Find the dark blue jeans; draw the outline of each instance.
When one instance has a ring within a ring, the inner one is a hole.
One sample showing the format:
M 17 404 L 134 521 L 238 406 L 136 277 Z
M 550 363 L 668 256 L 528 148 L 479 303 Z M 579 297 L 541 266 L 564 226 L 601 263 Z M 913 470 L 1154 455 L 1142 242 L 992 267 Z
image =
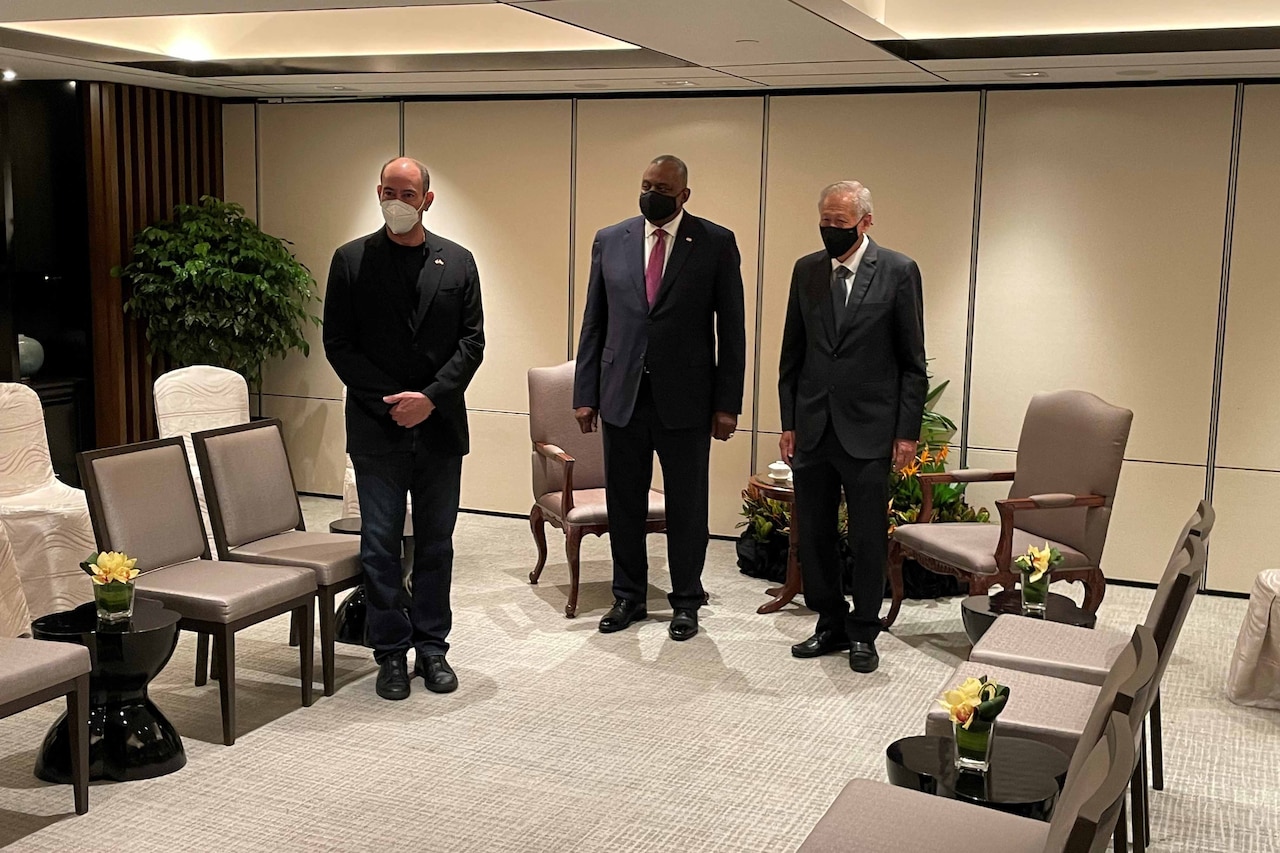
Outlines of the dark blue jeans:
M 361 552 L 368 603 L 367 638 L 377 661 L 407 652 L 411 645 L 420 656 L 447 653 L 452 619 L 450 596 L 453 555 L 452 539 L 460 501 L 461 456 L 435 452 L 419 444 L 412 451 L 383 454 L 351 454 L 361 512 Z M 414 547 L 410 595 L 404 587 L 401 553 L 407 494 L 412 496 Z

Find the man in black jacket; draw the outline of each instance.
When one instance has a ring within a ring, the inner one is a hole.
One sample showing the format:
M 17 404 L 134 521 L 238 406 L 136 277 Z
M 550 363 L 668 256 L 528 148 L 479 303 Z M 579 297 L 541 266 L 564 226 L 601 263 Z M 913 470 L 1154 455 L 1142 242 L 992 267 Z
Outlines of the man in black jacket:
M 793 466 L 796 516 L 806 604 L 819 615 L 814 636 L 791 648 L 795 657 L 812 657 L 850 648 L 850 667 L 857 672 L 873 672 L 880 662 L 875 648 L 887 557 L 888 475 L 915 458 L 927 389 L 921 278 L 917 264 L 906 256 L 876 245 L 865 233 L 872 224 L 871 192 L 855 181 L 842 181 L 824 188 L 819 199 L 820 231 L 825 250 L 798 259 L 794 268 L 782 342 L 779 377 L 783 459 Z M 854 560 L 852 614 L 842 591 L 840 562 L 837 551 L 838 507 L 842 487 L 848 509 L 848 540 Z
M 347 449 L 353 463 L 361 512 L 361 551 L 368 602 L 368 638 L 379 666 L 377 693 L 385 699 L 404 699 L 411 692 L 406 653 L 412 645 L 416 652 L 415 672 L 432 692 L 451 692 L 458 680 L 445 658 L 452 618 L 449 600 L 453 553 L 452 536 L 459 506 L 461 462 L 470 447 L 464 393 L 481 362 L 484 344 L 481 296 L 476 264 L 469 250 L 425 230 L 420 219 L 433 200 L 427 167 L 415 160 L 400 157 L 384 165 L 377 188 L 386 227 L 338 248 L 333 257 L 325 296 L 323 341 L 328 360 L 347 387 L 346 419 Z M 407 494 L 412 498 L 415 543 L 411 599 L 407 604 L 400 558 Z
M 647 616 L 647 559 L 644 540 L 654 451 L 663 467 L 673 617 L 667 630 L 673 640 L 687 640 L 698 632 L 697 610 L 706 598 L 700 581 L 708 540 L 708 485 L 710 441 L 732 437 L 741 408 L 745 368 L 745 327 L 740 258 L 733 232 L 683 210 L 690 195 L 687 167 L 680 159 L 667 154 L 652 161 L 642 176 L 639 203 L 642 215 L 600 230 L 594 239 L 589 283 L 576 364 L 573 406 L 583 432 L 595 430 L 598 417 L 603 424 L 607 512 L 613 562 L 614 605 L 599 623 L 601 632 L 616 632 Z

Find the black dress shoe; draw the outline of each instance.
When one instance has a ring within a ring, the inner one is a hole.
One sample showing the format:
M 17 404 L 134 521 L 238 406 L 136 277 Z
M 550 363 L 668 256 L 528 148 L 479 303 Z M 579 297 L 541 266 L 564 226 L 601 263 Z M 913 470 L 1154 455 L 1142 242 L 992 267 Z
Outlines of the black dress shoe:
M 850 668 L 854 671 L 862 673 L 872 673 L 878 668 L 879 658 L 873 643 L 861 642 L 852 642 L 850 653 Z
M 851 642 L 829 630 L 817 631 L 808 639 L 791 647 L 791 654 L 798 658 L 813 658 L 839 651 L 849 650 Z
M 599 623 L 599 630 L 604 633 L 610 633 L 620 631 L 637 621 L 647 618 L 647 610 L 644 603 L 621 599 L 617 599 L 609 610 Z
M 415 675 L 421 676 L 428 690 L 437 693 L 447 693 L 456 690 L 458 686 L 458 681 L 455 673 L 447 662 L 444 655 L 434 654 L 418 658 L 415 663 Z
M 382 698 L 390 700 L 400 700 L 408 698 L 410 694 L 410 682 L 407 670 L 407 660 L 405 654 L 398 654 L 389 657 L 380 662 L 378 675 L 376 681 L 376 693 Z
M 676 609 L 668 628 L 669 636 L 676 641 L 684 641 L 696 635 L 698 631 L 697 611 L 693 609 Z

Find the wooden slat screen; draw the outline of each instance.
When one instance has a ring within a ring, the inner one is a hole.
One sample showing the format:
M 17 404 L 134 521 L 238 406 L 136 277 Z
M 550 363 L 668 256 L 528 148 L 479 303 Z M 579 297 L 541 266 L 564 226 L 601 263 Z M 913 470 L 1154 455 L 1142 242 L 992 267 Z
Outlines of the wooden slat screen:
M 196 202 L 201 195 L 223 196 L 221 104 L 218 99 L 111 83 L 82 83 L 85 118 L 93 340 L 96 441 L 101 448 L 155 437 L 152 382 L 167 366 L 162 359 L 150 360 L 143 329 L 121 308 L 128 297 L 124 284 L 109 275 L 113 266 L 128 262 L 134 233 L 146 226 L 169 217 L 175 204 Z

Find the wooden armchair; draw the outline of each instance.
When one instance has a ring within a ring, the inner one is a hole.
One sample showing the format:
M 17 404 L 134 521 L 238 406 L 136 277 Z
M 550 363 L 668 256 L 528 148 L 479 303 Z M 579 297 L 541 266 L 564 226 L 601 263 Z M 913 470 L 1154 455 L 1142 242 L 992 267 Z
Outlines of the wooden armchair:
M 576 617 L 579 588 L 580 542 L 585 535 L 602 535 L 608 531 L 602 438 L 599 432 L 583 434 L 573 414 L 572 401 L 574 362 L 569 361 L 554 367 L 529 369 L 528 373 L 534 502 L 529 517 L 533 537 L 538 550 L 538 561 L 529 578 L 531 584 L 537 584 L 547 557 L 545 523 L 565 531 L 570 578 L 570 590 L 565 612 L 567 619 Z M 650 489 L 646 522 L 646 533 L 663 532 L 666 528 L 664 494 Z
M 1080 391 L 1061 391 L 1035 395 L 1025 415 L 1014 470 L 963 469 L 950 472 L 919 475 L 923 499 L 919 523 L 896 527 L 890 542 L 889 567 L 892 607 L 882 622 L 886 628 L 895 621 L 903 597 L 902 562 L 909 556 L 934 573 L 949 574 L 968 581 L 970 594 L 985 594 L 995 583 L 1011 589 L 1019 578 L 1012 559 L 1032 545 L 1050 544 L 1062 553 L 1063 562 L 1052 571 L 1053 580 L 1079 581 L 1085 588 L 1084 608 L 1095 613 L 1105 594 L 1105 578 L 1100 565 L 1114 498 L 1132 419 L 1132 411 L 1111 405 L 1092 394 Z M 933 486 L 940 483 L 965 483 L 1011 481 L 1009 498 L 995 501 L 1001 524 L 932 523 Z

